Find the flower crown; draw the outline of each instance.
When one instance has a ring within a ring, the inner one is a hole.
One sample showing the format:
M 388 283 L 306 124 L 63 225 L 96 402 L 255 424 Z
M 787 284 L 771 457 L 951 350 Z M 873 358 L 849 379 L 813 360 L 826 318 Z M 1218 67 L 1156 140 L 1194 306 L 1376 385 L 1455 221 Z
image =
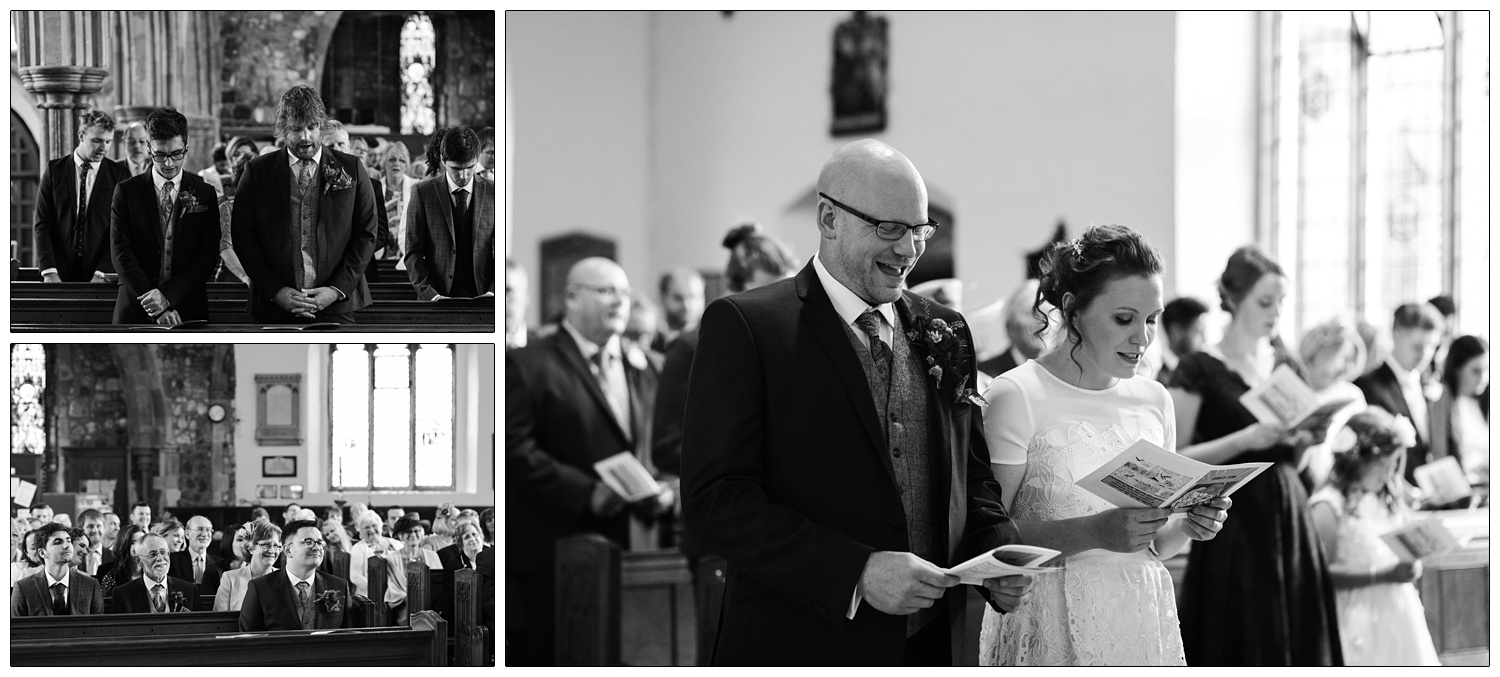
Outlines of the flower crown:
M 1336 454 L 1361 453 L 1383 456 L 1416 445 L 1416 432 L 1410 421 L 1404 416 L 1396 415 L 1384 425 L 1375 424 L 1358 426 L 1364 430 L 1357 430 L 1355 426 L 1346 424 L 1333 438 L 1331 446 Z

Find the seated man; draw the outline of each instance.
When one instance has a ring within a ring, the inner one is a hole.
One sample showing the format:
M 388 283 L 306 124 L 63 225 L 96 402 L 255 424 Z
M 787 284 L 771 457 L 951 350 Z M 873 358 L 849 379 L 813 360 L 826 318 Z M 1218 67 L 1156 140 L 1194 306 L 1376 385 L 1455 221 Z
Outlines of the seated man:
M 222 559 L 209 551 L 209 547 L 213 540 L 214 529 L 210 520 L 200 515 L 187 520 L 187 549 L 172 554 L 169 576 L 193 582 L 204 595 L 215 594 L 224 571 Z
M 141 577 L 116 587 L 111 591 L 111 603 L 108 613 L 165 613 L 197 610 L 198 594 L 196 586 L 189 581 L 168 576 L 171 553 L 166 539 L 153 533 L 143 537 L 139 543 L 139 559 L 142 572 Z
M 47 522 L 31 534 L 29 546 L 41 553 L 44 562 L 43 569 L 16 582 L 11 591 L 11 616 L 41 616 L 99 614 L 103 613 L 103 596 L 96 581 L 72 566 L 75 547 L 68 528 L 53 522 Z
M 147 118 L 152 170 L 121 182 L 113 194 L 109 232 L 113 265 L 121 277 L 113 317 L 113 324 L 154 324 L 174 326 L 188 320 L 209 320 L 207 283 L 217 267 L 220 226 L 216 194 L 200 176 L 183 171 L 187 150 L 187 117 L 170 107 L 154 110 Z
M 495 255 L 495 190 L 493 182 L 475 175 L 479 145 L 478 139 L 472 129 L 458 128 L 443 136 L 442 144 L 443 172 L 417 184 L 412 202 L 407 208 L 403 260 L 409 278 L 421 300 L 493 295 Z
M 282 536 L 286 566 L 284 572 L 274 572 L 251 580 L 240 609 L 239 627 L 243 631 L 260 631 L 349 628 L 354 615 L 348 611 L 352 597 L 348 582 L 343 579 L 318 570 L 327 547 L 315 521 L 299 520 L 287 524 Z

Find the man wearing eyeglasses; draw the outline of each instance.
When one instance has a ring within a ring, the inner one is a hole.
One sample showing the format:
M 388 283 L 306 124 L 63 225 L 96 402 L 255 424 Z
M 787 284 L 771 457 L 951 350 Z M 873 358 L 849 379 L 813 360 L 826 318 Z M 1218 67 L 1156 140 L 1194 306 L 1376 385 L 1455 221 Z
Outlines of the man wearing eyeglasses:
M 612 260 L 594 257 L 577 262 L 568 273 L 565 316 L 558 331 L 506 353 L 506 515 L 507 665 L 552 665 L 553 549 L 557 537 L 580 533 L 598 533 L 628 547 L 629 511 L 644 519 L 653 519 L 671 507 L 674 496 L 669 488 L 630 505 L 603 482 L 592 464 L 628 450 L 650 469 L 648 426 L 655 399 L 659 371 L 639 347 L 626 347 L 620 339 L 630 314 L 630 285 L 624 270 Z
M 906 280 L 938 225 L 928 218 L 927 190 L 918 171 L 902 153 L 876 140 L 847 144 L 826 160 L 818 179 L 818 254 L 796 277 L 718 300 L 706 309 L 688 391 L 682 446 L 683 515 L 690 538 L 729 563 L 714 664 L 959 665 L 968 593 L 944 569 L 1020 537 L 1001 505 L 976 403 L 972 338 L 959 313 L 906 291 Z M 1029 586 L 1021 576 L 987 580 L 981 591 L 999 611 L 1013 609 Z M 934 352 L 927 337 L 936 333 L 950 349 Z
M 220 229 L 216 195 L 212 187 L 197 175 L 183 170 L 188 150 L 187 117 L 170 107 L 154 110 L 146 119 L 151 170 L 121 183 L 112 200 L 110 232 L 112 259 L 121 279 L 112 321 L 116 324 L 155 324 L 172 328 L 186 321 L 208 321 L 207 282 L 217 266 Z
M 43 173 L 38 190 L 34 224 L 37 265 L 45 282 L 106 282 L 105 274 L 113 271 L 109 256 L 110 202 L 116 186 L 130 177 L 130 171 L 125 165 L 106 157 L 115 129 L 115 120 L 103 111 L 91 110 L 83 113 L 78 126 L 79 144 L 67 157 L 51 160 Z
M 198 596 L 197 588 L 192 582 L 169 576 L 171 552 L 165 539 L 155 534 L 149 534 L 142 538 L 138 545 L 139 559 L 142 572 L 141 577 L 112 589 L 109 613 L 172 613 L 197 610 Z
M 192 581 L 203 595 L 216 594 L 223 572 L 223 564 L 222 559 L 208 551 L 213 539 L 214 530 L 210 520 L 200 515 L 187 520 L 187 550 L 172 553 L 169 575 L 180 579 Z
M 283 571 L 276 571 L 251 580 L 240 608 L 239 624 L 241 631 L 258 631 L 348 628 L 353 616 L 348 607 L 354 598 L 346 580 L 318 570 L 328 546 L 314 520 L 297 520 L 288 524 L 282 535 L 286 567 Z

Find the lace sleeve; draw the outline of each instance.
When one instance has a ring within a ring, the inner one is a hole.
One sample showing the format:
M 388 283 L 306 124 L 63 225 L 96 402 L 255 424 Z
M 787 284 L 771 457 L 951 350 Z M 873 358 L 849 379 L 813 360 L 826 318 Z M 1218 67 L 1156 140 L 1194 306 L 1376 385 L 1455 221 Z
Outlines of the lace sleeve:
M 984 413 L 984 433 L 989 449 L 992 463 L 1010 465 L 1025 464 L 1028 445 L 1034 428 L 1030 405 L 1018 383 L 1005 375 L 993 380 L 984 395 L 989 404 Z
M 1172 372 L 1168 387 L 1181 389 L 1195 395 L 1202 395 L 1207 376 L 1204 363 L 1201 354 L 1195 353 L 1182 357 L 1176 369 Z

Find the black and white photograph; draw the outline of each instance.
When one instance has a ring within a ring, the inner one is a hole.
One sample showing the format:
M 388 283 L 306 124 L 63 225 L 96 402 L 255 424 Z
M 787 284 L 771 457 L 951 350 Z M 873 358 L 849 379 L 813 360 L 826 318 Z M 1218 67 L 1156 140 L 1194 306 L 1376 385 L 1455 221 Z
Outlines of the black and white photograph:
M 1402 11 L 504 11 L 504 72 L 505 620 L 503 666 L 1489 666 L 1490 12 L 1422 9 Z M 1186 507 L 1118 507 L 1078 484 L 1140 442 L 1213 469 L 1259 468 L 1232 491 L 1200 491 Z M 1307 422 L 1265 420 L 1243 402 L 1277 373 L 1289 373 L 1312 393 Z M 1058 553 L 1040 572 L 1002 572 L 966 581 L 951 568 L 1009 544 Z M 1441 525 L 1457 545 L 1416 559 L 1399 557 L 1382 537 L 1416 523 Z M 640 468 L 642 491 L 625 491 L 609 472 Z M 1437 469 L 1464 477 L 1443 493 L 1423 487 Z
M 497 13 L 489 10 L 405 10 L 11 11 L 11 330 L 17 332 L 271 331 L 275 330 L 494 332 L 496 241 Z
M 494 440 L 496 360 L 494 343 L 348 344 L 258 343 L 11 343 L 12 483 L 37 487 L 31 496 L 11 492 L 10 661 L 11 666 L 481 666 L 494 664 L 496 476 Z M 300 405 L 311 430 L 303 445 L 265 447 L 255 440 L 256 375 L 302 373 L 309 392 Z

